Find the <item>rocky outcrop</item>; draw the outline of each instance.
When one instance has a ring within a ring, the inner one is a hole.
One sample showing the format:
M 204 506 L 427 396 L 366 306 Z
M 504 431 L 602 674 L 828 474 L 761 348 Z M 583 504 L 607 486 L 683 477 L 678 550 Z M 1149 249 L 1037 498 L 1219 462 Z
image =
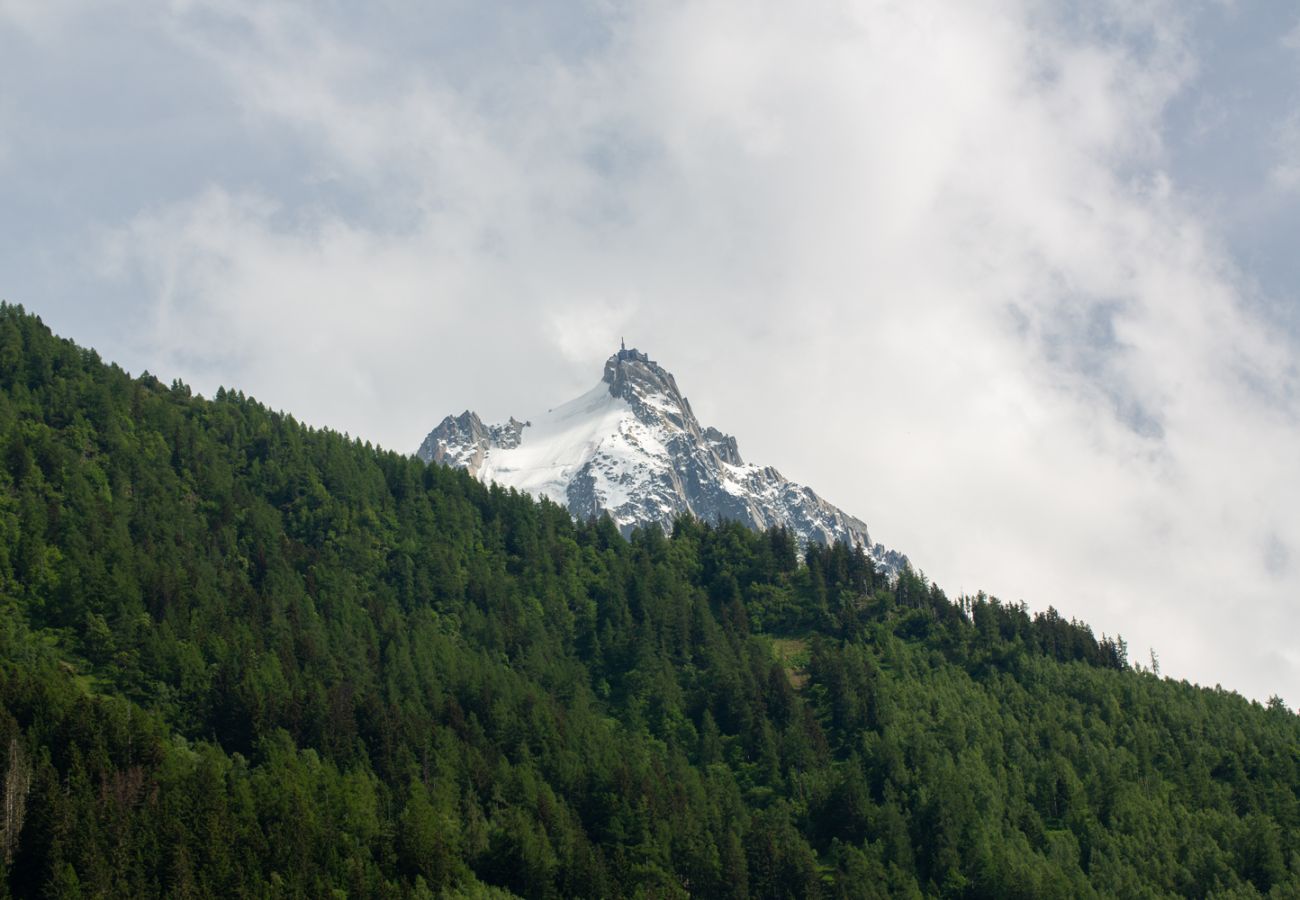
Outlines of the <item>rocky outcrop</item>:
M 447 416 L 429 433 L 416 454 L 424 460 L 466 469 L 472 474 L 477 475 L 489 450 L 493 448 L 509 449 L 518 446 L 527 423 L 511 418 L 503 425 L 485 426 L 476 413 L 467 410 L 459 416 Z

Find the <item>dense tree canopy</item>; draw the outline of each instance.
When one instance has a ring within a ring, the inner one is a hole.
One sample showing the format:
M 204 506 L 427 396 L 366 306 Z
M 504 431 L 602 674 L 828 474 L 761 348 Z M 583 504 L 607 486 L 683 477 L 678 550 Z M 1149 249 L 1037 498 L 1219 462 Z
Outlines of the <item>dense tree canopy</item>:
M 1122 640 L 1097 639 L 1085 625 L 981 596 L 953 601 L 912 570 L 890 583 L 859 551 L 811 546 L 802 559 L 791 534 L 680 520 L 670 537 L 653 528 L 624 539 L 608 519 L 575 524 L 561 508 L 295 421 L 233 391 L 206 400 L 146 374 L 136 379 L 49 331 L 19 307 L 1 306 L 0 335 L 0 897 L 172 896 L 883 897 L 1298 896 L 1300 883 L 1300 720 L 1284 708 L 1167 680 L 1129 666 Z

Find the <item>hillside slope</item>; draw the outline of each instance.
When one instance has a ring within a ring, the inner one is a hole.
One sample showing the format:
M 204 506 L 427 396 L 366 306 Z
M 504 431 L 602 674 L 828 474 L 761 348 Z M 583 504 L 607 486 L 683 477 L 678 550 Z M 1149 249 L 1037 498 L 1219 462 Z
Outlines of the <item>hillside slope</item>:
M 847 547 L 812 548 L 799 563 L 791 533 L 679 520 L 670 537 L 652 528 L 623 537 L 609 519 L 577 524 L 564 508 L 302 424 L 229 390 L 209 401 L 149 376 L 131 378 L 12 306 L 0 312 L 0 897 L 331 897 L 531 896 L 881 897 L 1296 896 L 1300 891 L 1300 722 L 1288 710 L 1157 678 L 1126 666 L 1122 641 L 1097 640 L 1085 626 L 977 596 L 954 602 L 907 568 L 892 582 Z

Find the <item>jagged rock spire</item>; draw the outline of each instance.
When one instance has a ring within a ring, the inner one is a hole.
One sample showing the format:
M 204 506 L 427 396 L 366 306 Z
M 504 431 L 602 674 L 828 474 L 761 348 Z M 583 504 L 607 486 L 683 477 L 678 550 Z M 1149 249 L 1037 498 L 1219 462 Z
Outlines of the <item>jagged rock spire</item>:
M 581 397 L 522 422 L 513 418 L 503 425 L 485 426 L 472 411 L 444 419 L 423 442 L 417 454 L 427 461 L 462 467 L 476 476 L 555 500 L 581 519 L 607 512 L 624 531 L 656 522 L 668 528 L 682 512 L 710 521 L 730 519 L 755 527 L 786 526 L 803 542 L 827 543 L 838 540 L 861 546 L 884 568 L 896 572 L 906 558 L 871 540 L 865 523 L 824 501 L 816 493 L 783 477 L 776 469 L 744 463 L 735 439 L 714 428 L 701 426 L 672 374 L 621 338 L 619 350 L 606 361 L 601 382 Z

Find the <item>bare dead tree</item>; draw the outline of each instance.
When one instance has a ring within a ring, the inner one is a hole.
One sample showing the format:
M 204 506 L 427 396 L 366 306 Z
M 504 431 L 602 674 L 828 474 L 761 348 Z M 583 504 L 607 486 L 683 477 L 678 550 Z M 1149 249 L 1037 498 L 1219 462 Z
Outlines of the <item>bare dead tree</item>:
M 25 819 L 27 798 L 31 784 L 31 767 L 16 737 L 11 740 L 8 755 L 8 763 L 3 786 L 3 801 L 0 807 L 0 851 L 6 866 L 11 865 Z

